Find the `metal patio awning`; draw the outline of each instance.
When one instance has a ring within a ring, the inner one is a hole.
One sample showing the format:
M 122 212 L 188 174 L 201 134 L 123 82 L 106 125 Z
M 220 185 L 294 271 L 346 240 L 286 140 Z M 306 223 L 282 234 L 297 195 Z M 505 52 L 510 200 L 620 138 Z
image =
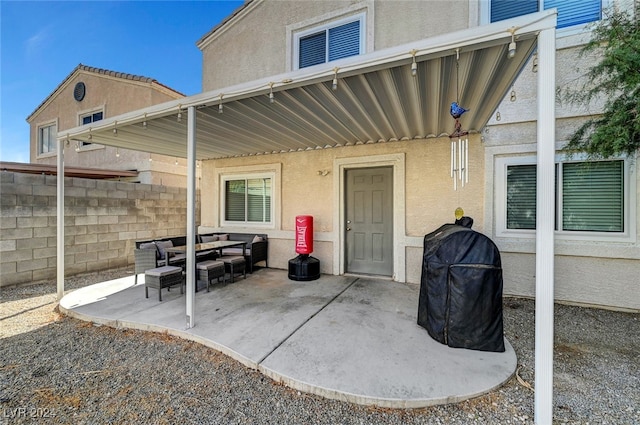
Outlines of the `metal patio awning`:
M 187 277 L 186 310 L 187 328 L 195 325 L 195 161 L 201 159 L 266 154 L 448 135 L 455 130 L 449 113 L 450 103 L 459 98 L 460 104 L 471 110 L 461 118 L 463 129 L 472 132 L 482 130 L 534 50 L 538 47 L 537 104 L 536 288 L 535 423 L 552 423 L 553 367 L 554 240 L 555 188 L 554 184 L 555 130 L 555 98 L 556 10 L 554 9 L 415 42 L 228 88 L 207 92 L 139 110 L 58 133 L 58 175 L 64 172 L 64 143 L 70 139 L 187 158 Z M 57 179 L 57 277 L 58 299 L 64 292 L 64 179 Z M 511 59 L 507 54 L 509 45 L 515 37 L 517 50 Z M 410 71 L 415 57 L 418 72 L 415 78 Z M 272 89 L 277 102 L 270 103 L 268 95 Z M 339 80 L 337 90 L 331 89 L 335 77 Z
M 450 104 L 459 98 L 459 103 L 469 110 L 461 120 L 464 130 L 481 132 L 537 46 L 537 33 L 555 19 L 554 11 L 547 11 L 447 34 L 243 84 L 211 91 L 145 108 L 58 133 L 59 140 L 76 140 L 179 157 L 187 157 L 187 107 L 196 107 L 196 126 L 195 139 L 197 160 L 296 151 L 449 135 L 454 131 L 454 122 L 449 113 Z M 515 57 L 509 58 L 507 52 L 513 33 L 517 46 Z M 413 76 L 410 67 L 415 56 L 417 74 Z M 338 81 L 337 91 L 331 88 L 334 76 Z M 272 90 L 275 102 L 271 103 L 268 95 Z

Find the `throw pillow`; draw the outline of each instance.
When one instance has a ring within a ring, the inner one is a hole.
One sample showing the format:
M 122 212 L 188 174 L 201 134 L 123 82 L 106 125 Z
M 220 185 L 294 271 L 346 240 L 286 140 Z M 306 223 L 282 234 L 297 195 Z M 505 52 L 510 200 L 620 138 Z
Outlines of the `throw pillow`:
M 155 241 L 155 243 L 157 247 L 160 254 L 159 259 L 163 261 L 166 257 L 166 248 L 174 247 L 173 246 L 173 244 L 171 240 L 167 240 L 169 241 Z M 173 253 L 169 253 L 170 258 L 172 256 L 171 254 Z
M 150 242 L 146 243 L 143 243 L 139 245 L 139 249 L 150 249 L 155 250 L 156 254 L 156 259 L 158 259 L 160 254 L 157 246 L 154 242 Z
M 263 241 L 263 238 L 261 236 L 255 235 L 251 243 L 253 244 L 254 243 Z
M 219 240 L 221 241 L 225 241 L 229 240 L 229 235 L 227 234 L 220 234 L 222 235 L 218 235 Z
M 201 236 L 201 239 L 202 243 L 213 242 L 218 241 L 219 239 L 219 237 L 214 235 L 215 236 Z

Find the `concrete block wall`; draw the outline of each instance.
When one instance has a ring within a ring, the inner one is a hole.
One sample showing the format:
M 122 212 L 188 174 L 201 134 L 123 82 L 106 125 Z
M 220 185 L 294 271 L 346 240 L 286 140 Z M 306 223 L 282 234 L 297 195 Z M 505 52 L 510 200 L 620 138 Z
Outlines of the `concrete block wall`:
M 65 178 L 65 275 L 70 276 L 82 273 L 133 265 L 133 249 L 136 240 L 167 236 L 182 235 L 186 233 L 186 189 L 154 185 L 74 178 Z M 55 278 L 57 261 L 56 214 L 56 198 L 57 176 L 0 172 L 0 286 L 20 284 Z

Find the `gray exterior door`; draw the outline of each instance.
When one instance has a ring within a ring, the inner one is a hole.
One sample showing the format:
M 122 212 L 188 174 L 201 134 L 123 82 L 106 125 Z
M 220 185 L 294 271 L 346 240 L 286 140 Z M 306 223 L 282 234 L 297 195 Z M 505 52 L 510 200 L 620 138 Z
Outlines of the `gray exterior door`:
M 345 272 L 391 276 L 393 272 L 393 169 L 389 167 L 374 168 L 352 169 L 345 171 L 345 192 L 346 220 L 345 227 L 346 255 Z

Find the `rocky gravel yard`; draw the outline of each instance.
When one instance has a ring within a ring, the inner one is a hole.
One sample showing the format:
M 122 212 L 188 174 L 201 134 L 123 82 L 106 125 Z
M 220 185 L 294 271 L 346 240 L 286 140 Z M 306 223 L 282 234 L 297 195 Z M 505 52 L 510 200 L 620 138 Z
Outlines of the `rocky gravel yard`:
M 534 301 L 505 297 L 504 306 L 505 333 L 518 355 L 519 373 L 502 387 L 486 395 L 460 403 L 413 410 L 380 409 L 331 400 L 289 389 L 209 348 L 163 334 L 108 328 L 61 316 L 56 311 L 55 282 L 43 283 L 1 290 L 0 307 L 0 423 L 127 424 L 434 424 L 533 424 L 534 394 L 529 385 L 534 386 Z M 640 424 L 640 315 L 573 306 L 555 305 L 554 424 Z M 69 278 L 65 286 L 70 289 L 126 275 L 130 270 L 121 269 Z

